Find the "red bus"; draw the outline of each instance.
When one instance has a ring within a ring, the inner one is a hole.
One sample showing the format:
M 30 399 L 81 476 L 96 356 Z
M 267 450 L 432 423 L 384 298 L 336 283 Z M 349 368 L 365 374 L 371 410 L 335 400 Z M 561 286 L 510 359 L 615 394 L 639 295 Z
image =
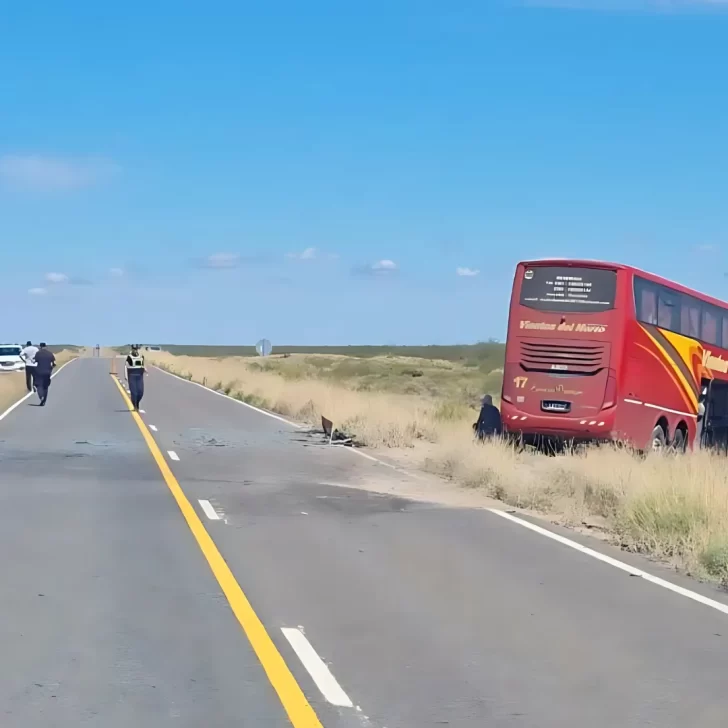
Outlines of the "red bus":
M 576 441 L 601 440 L 627 442 L 640 449 L 658 449 L 667 445 L 681 451 L 698 443 L 725 444 L 728 440 L 728 304 L 627 265 L 593 261 L 553 259 L 522 262 L 517 265 L 510 306 L 502 398 L 502 418 L 505 432 L 523 437 L 527 443 L 541 440 Z

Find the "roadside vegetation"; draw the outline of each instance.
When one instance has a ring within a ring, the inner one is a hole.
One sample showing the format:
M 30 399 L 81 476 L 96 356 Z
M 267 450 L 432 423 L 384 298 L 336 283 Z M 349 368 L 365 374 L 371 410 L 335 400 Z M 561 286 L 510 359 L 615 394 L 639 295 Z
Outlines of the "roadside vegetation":
M 145 352 L 148 359 L 169 371 L 262 408 L 319 427 L 322 414 L 365 446 L 382 449 L 387 458 L 430 472 L 477 497 L 488 497 L 538 514 L 565 525 L 587 531 L 631 551 L 643 553 L 728 586 L 728 470 L 725 458 L 707 453 L 643 456 L 609 447 L 589 448 L 557 457 L 547 457 L 499 442 L 485 445 L 474 443 L 471 430 L 482 394 L 499 395 L 502 375 L 502 357 L 493 349 L 487 355 L 482 350 L 480 360 L 412 357 L 389 353 L 357 357 L 328 353 L 278 355 L 269 358 L 176 356 L 168 352 Z

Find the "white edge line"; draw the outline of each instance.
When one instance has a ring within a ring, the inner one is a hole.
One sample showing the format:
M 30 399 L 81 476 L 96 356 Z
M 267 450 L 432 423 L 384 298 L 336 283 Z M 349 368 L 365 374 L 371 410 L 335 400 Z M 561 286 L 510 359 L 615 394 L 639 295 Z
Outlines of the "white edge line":
M 149 427 L 152 431 L 157 432 L 158 430 L 158 428 L 154 425 L 150 424 Z
M 8 415 L 25 401 L 35 393 L 31 391 L 27 393 L 8 408 L 0 415 L 0 421 L 4 419 Z M 52 373 L 51 378 L 53 378 L 69 364 L 78 359 L 78 357 L 74 357 L 56 369 L 56 371 Z
M 171 459 L 175 461 L 179 461 L 180 459 L 176 452 L 172 450 L 167 450 L 168 454 L 170 458 Z
M 209 500 L 199 499 L 198 501 L 201 507 L 208 519 L 213 520 L 220 520 L 220 517 L 217 513 L 212 505 Z
M 261 409 L 225 394 L 214 390 L 197 382 L 181 377 L 156 365 L 152 365 L 153 368 L 163 373 L 174 377 L 182 381 L 199 387 L 208 392 L 249 408 L 259 413 L 278 420 L 298 429 L 304 429 L 306 425 L 295 423 L 271 412 Z M 358 449 L 353 447 L 347 447 L 342 449 L 358 455 L 408 476 L 414 479 L 421 479 L 421 476 L 384 461 Z
M 618 560 L 594 550 L 574 541 L 501 510 L 495 509 L 487 509 L 492 513 L 571 548 L 623 571 L 633 576 L 637 576 L 656 585 L 728 615 L 728 605 L 697 593 Z
M 301 630 L 294 628 L 282 628 L 282 632 L 311 676 L 324 697 L 328 702 L 336 706 L 352 708 L 353 703 L 338 683 L 328 667 L 319 656 Z

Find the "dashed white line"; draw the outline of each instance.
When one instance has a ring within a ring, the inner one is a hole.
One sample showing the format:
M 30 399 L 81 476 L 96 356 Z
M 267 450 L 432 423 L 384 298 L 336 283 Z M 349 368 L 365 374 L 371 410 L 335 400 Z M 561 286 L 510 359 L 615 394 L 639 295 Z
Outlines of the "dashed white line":
M 149 427 L 149 429 L 157 433 L 158 429 L 155 425 L 150 424 Z
M 635 577 L 639 577 L 656 585 L 728 615 L 728 604 L 714 600 L 651 574 L 643 570 L 589 548 L 579 543 L 522 519 L 502 510 L 494 509 L 488 509 L 492 513 L 571 548 L 623 571 Z
M 220 517 L 212 505 L 209 500 L 198 499 L 198 501 L 201 507 L 208 519 L 213 520 L 220 520 Z
M 180 459 L 176 452 L 169 449 L 168 454 L 171 459 L 175 461 L 179 461 Z
M 139 412 L 142 414 L 146 414 L 146 411 L 143 409 L 139 409 Z
M 313 679 L 322 694 L 327 701 L 335 706 L 352 708 L 353 704 L 333 675 L 328 667 L 319 656 L 301 630 L 294 628 L 282 628 L 282 632 Z

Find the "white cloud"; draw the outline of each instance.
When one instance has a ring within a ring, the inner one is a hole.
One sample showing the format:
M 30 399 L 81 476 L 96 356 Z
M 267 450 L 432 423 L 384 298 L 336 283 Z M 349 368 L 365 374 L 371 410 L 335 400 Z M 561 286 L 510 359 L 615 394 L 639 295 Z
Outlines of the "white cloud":
M 355 266 L 352 270 L 352 274 L 356 276 L 384 277 L 392 275 L 396 273 L 398 269 L 397 263 L 389 259 L 383 259 L 371 264 Z
M 474 277 L 479 275 L 480 271 L 479 269 L 474 269 L 467 267 L 458 267 L 456 270 L 456 275 L 463 277 Z
M 63 273 L 54 272 L 50 272 L 45 275 L 45 279 L 48 283 L 57 284 L 63 284 L 69 282 L 69 276 Z
M 124 277 L 125 273 L 124 269 L 119 267 L 113 267 L 109 269 L 109 275 L 115 278 L 119 278 Z
M 309 247 L 304 250 L 300 253 L 287 253 L 285 257 L 292 259 L 308 260 L 312 260 L 318 257 L 318 250 L 314 247 Z
M 202 266 L 207 268 L 218 269 L 227 269 L 239 267 L 241 260 L 241 255 L 234 253 L 221 252 L 209 256 L 202 261 Z
M 394 261 L 387 259 L 383 259 L 371 265 L 372 271 L 392 271 L 397 270 L 397 265 Z
M 38 155 L 5 155 L 0 158 L 0 181 L 11 187 L 40 191 L 65 191 L 89 187 L 107 180 L 115 174 L 118 168 L 113 162 L 103 159 L 74 159 L 53 157 Z
M 30 295 L 41 296 L 46 295 L 47 291 L 44 287 L 40 287 L 29 288 L 28 292 Z
M 715 253 L 719 251 L 719 246 L 715 244 L 706 243 L 708 244 L 701 244 L 696 246 L 696 250 L 699 252 L 710 253 Z

